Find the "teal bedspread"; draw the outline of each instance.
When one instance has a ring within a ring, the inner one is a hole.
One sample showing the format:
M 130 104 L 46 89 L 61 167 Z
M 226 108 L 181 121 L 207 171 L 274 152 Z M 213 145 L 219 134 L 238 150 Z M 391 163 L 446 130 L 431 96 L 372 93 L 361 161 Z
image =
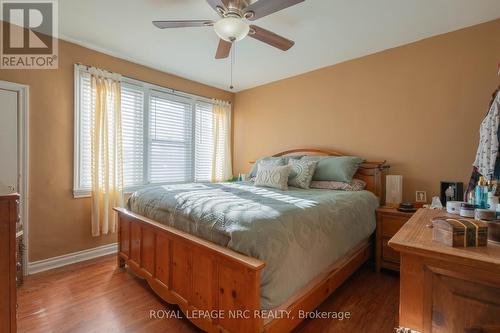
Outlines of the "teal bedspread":
M 354 192 L 312 189 L 308 190 L 291 188 L 287 191 L 265 188 L 255 187 L 249 182 L 205 184 L 200 183 L 152 187 L 135 192 L 129 199 L 129 209 L 136 213 L 264 261 L 266 266 L 261 275 L 261 309 L 271 309 L 280 305 L 311 280 L 323 272 L 344 254 L 372 234 L 375 229 L 375 210 L 378 205 L 378 199 L 371 192 L 365 191 Z

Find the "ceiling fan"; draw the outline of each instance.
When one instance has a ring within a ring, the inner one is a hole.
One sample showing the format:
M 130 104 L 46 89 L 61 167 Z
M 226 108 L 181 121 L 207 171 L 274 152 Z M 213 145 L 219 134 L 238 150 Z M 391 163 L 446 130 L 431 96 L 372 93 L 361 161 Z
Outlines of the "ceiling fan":
M 213 26 L 216 33 L 220 38 L 215 58 L 220 59 L 228 57 L 233 43 L 239 41 L 248 35 L 253 38 L 277 48 L 286 51 L 294 45 L 294 41 L 288 39 L 260 27 L 248 23 L 248 21 L 253 21 L 305 1 L 306 0 L 207 0 L 208 4 L 218 13 L 221 18 L 217 21 L 209 20 L 182 20 L 160 21 L 153 21 L 153 24 L 160 29 L 171 28 L 198 27 Z

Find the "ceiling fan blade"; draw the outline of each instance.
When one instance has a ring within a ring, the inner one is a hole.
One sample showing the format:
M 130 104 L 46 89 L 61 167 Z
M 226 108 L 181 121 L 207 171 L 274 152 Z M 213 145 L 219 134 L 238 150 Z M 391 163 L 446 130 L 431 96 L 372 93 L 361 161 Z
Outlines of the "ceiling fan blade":
M 215 22 L 211 20 L 171 20 L 169 21 L 153 21 L 152 24 L 161 29 L 172 28 L 196 27 L 212 26 Z
M 250 25 L 250 33 L 248 36 L 270 45 L 279 49 L 286 51 L 292 47 L 295 43 L 294 41 L 287 39 L 272 32 L 254 25 Z
M 226 58 L 229 56 L 232 45 L 233 44 L 222 39 L 220 39 L 216 54 L 215 58 L 217 59 L 221 59 Z
M 289 7 L 293 6 L 306 0 L 258 0 L 252 4 L 248 6 L 244 9 L 245 13 L 253 12 L 253 16 L 247 16 L 249 20 L 256 20 Z
M 222 16 L 222 14 L 218 9 L 219 6 L 222 10 L 226 11 L 229 5 L 230 0 L 207 0 L 208 4 L 221 16 Z

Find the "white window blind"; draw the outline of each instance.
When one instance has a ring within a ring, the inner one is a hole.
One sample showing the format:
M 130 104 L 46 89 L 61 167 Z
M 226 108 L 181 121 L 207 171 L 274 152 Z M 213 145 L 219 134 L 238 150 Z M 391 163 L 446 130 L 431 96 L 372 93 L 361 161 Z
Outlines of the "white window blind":
M 91 111 L 92 97 L 90 75 L 83 73 L 79 79 L 79 85 L 80 89 L 79 92 L 80 114 L 79 128 L 74 130 L 79 130 L 80 152 L 78 161 L 79 167 L 79 173 L 78 188 L 85 190 L 90 190 L 91 186 L 91 127 L 93 120 Z
M 127 85 L 122 85 L 121 96 L 122 126 L 123 160 L 124 184 L 129 187 L 143 185 L 147 176 L 144 169 L 145 164 L 144 161 L 145 157 L 144 146 L 144 94 L 142 91 Z
M 190 101 L 186 101 L 164 94 L 155 94 L 150 97 L 150 183 L 176 183 L 192 181 L 192 162 L 193 158 L 192 145 L 192 109 Z
M 132 190 L 149 185 L 190 182 L 206 182 L 211 181 L 214 149 L 223 149 L 223 147 L 214 147 L 213 127 L 214 123 L 213 106 L 210 102 L 194 96 L 180 96 L 160 87 L 146 83 L 124 78 L 121 89 L 122 132 L 124 185 L 126 190 Z M 91 182 L 91 160 L 92 96 L 90 76 L 85 69 L 75 69 L 75 82 L 76 86 L 75 105 L 75 173 L 74 190 L 75 196 L 84 196 L 90 194 Z

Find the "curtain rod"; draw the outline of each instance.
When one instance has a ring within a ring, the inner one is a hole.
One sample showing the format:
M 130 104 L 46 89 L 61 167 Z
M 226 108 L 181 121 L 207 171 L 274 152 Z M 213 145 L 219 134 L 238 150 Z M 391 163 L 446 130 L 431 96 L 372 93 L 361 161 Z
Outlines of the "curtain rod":
M 155 85 L 167 90 L 168 90 L 173 94 L 177 94 L 182 97 L 186 97 L 186 95 L 190 96 L 199 97 L 204 99 L 213 101 L 218 99 L 215 98 L 201 95 L 197 95 L 192 93 L 174 89 L 172 88 L 166 87 L 156 84 L 142 80 L 125 76 L 121 74 L 107 70 L 106 71 L 113 74 L 118 74 L 130 80 L 131 80 L 144 83 L 150 85 Z M 92 67 L 96 67 L 90 65 L 84 64 L 80 62 L 77 62 L 76 65 L 86 67 L 87 70 Z M 231 101 L 224 100 L 220 100 L 223 102 L 228 103 L 232 105 Z

